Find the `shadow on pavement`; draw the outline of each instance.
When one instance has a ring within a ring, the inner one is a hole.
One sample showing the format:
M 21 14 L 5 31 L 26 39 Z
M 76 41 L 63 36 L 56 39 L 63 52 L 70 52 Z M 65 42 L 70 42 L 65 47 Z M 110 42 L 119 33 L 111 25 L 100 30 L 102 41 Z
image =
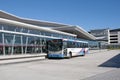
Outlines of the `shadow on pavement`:
M 120 54 L 117 55 L 113 57 L 107 61 L 99 65 L 99 67 L 109 67 L 120 68 Z

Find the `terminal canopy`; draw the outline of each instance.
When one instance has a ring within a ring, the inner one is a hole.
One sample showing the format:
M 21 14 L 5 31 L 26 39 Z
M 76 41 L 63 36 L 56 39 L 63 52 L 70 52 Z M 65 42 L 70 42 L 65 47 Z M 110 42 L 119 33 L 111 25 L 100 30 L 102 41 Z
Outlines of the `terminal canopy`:
M 31 19 L 22 18 L 9 13 L 2 11 L 0 11 L 0 18 L 3 18 L 16 21 L 24 23 L 33 25 L 41 27 L 45 27 L 50 28 L 54 30 L 56 30 L 69 33 L 77 35 L 77 38 L 80 38 L 90 40 L 95 40 L 96 38 L 92 35 L 90 34 L 86 31 L 80 27 L 78 26 L 76 26 L 65 24 L 53 22 L 43 21 Z

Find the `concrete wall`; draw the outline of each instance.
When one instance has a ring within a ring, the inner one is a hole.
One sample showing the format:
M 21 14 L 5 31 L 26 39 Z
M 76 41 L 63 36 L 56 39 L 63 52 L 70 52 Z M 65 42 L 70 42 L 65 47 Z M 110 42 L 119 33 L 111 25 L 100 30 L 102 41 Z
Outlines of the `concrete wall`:
M 120 30 L 118 33 L 118 43 L 120 43 Z

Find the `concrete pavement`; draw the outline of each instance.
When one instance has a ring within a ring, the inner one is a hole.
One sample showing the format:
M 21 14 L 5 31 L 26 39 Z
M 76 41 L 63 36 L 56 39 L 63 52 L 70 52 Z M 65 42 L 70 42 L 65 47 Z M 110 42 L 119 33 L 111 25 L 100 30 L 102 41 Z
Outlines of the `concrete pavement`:
M 25 63 L 16 64 L 6 65 L 1 65 L 0 68 L 0 79 L 3 80 L 81 80 L 85 79 L 89 80 L 92 76 L 99 75 L 106 73 L 110 71 L 113 71 L 119 69 L 115 67 L 99 66 L 108 61 L 120 53 L 120 50 L 113 50 L 111 51 L 104 51 L 96 53 L 91 54 L 87 54 L 86 56 L 75 57 L 70 59 L 49 59 L 40 61 Z M 110 65 L 110 62 L 109 64 L 106 65 Z
M 90 77 L 86 79 L 82 79 L 85 80 L 120 80 L 120 69 L 119 68 L 114 70 L 113 70 L 105 72 L 106 73 L 103 73 Z

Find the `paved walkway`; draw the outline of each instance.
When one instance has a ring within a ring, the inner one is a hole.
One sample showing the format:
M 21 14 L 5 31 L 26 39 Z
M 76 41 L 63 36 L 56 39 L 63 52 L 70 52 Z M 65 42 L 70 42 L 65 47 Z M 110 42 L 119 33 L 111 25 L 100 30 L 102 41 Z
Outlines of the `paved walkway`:
M 0 65 L 10 64 L 17 63 L 25 62 L 38 60 L 45 59 L 46 54 L 44 53 L 40 54 L 30 54 L 16 55 L 9 55 L 3 56 L 5 55 L 1 56 L 0 57 Z

